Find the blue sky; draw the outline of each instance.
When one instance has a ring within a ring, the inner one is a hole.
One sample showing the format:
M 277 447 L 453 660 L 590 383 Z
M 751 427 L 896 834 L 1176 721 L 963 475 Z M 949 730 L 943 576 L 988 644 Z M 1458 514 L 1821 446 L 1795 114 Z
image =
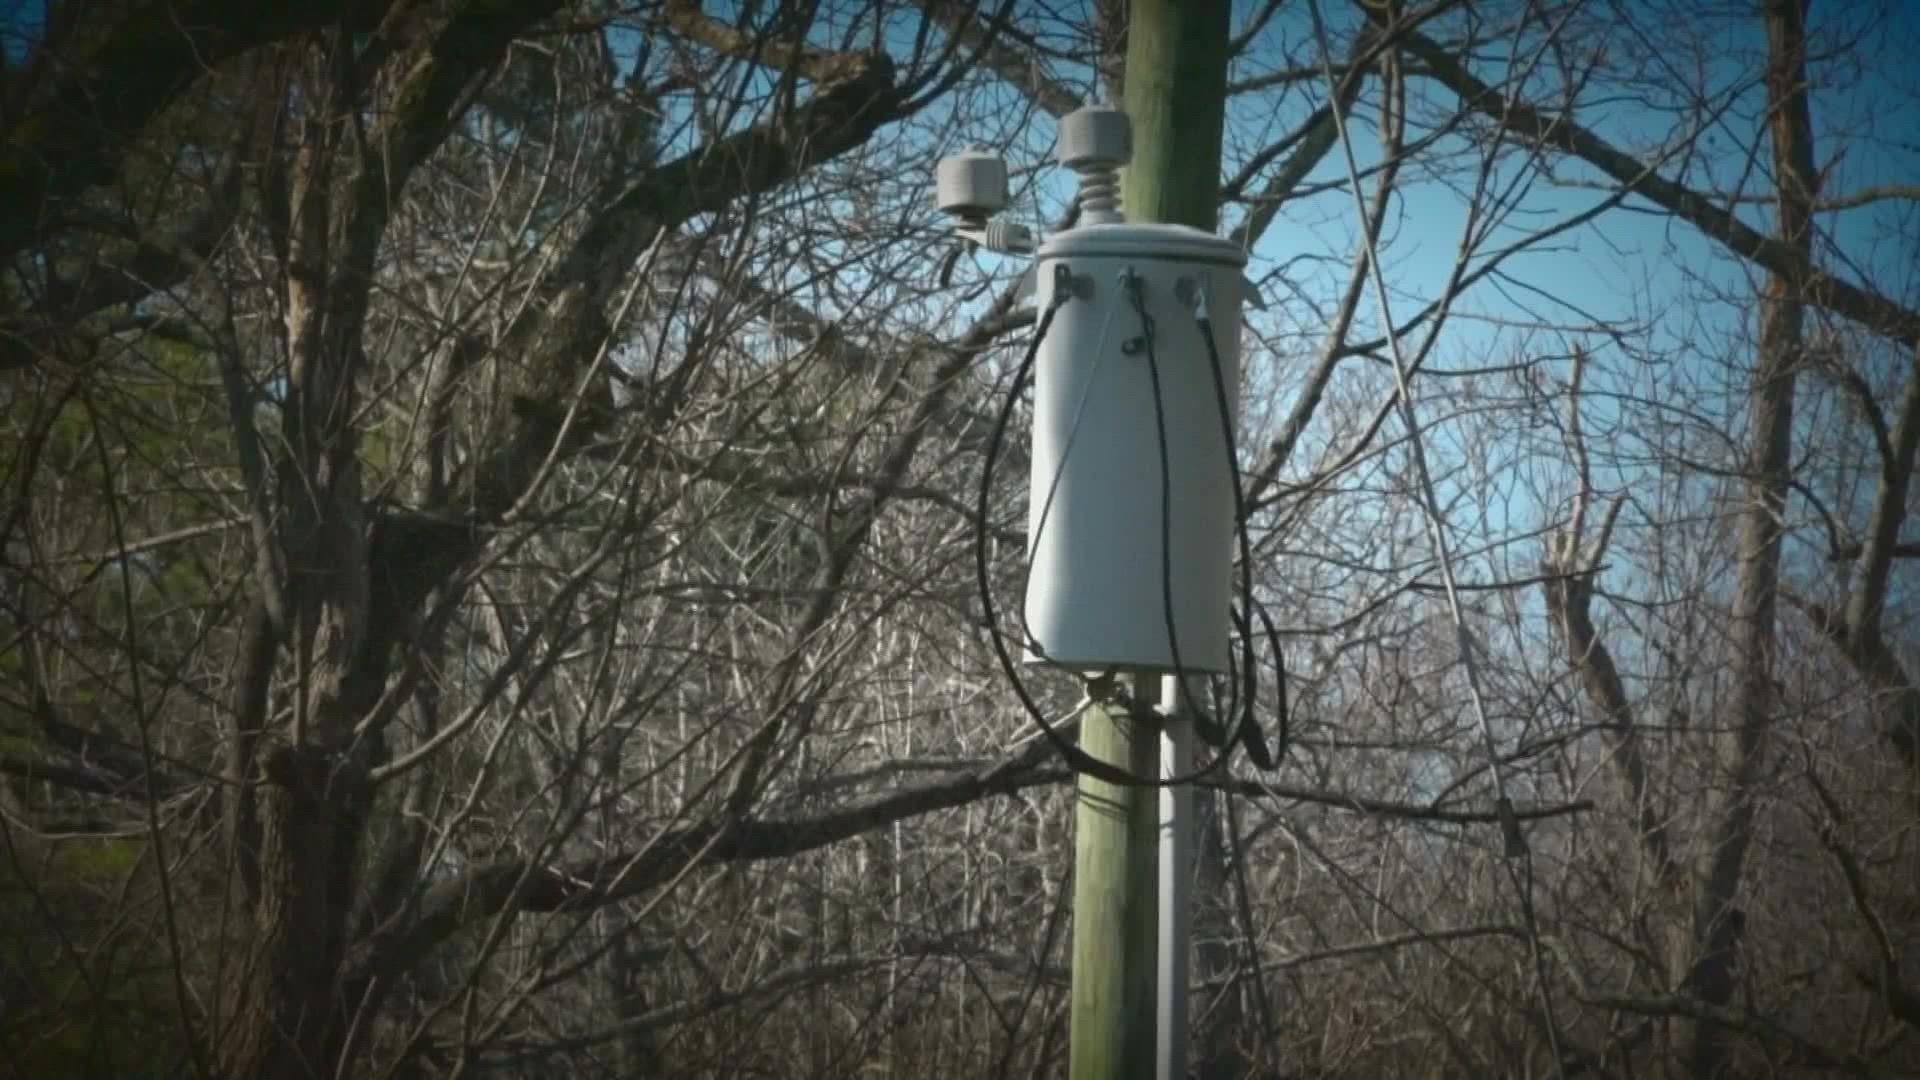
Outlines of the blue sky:
M 1830 175 L 1829 190 L 1849 191 L 1877 184 L 1912 182 L 1920 173 L 1920 69 L 1910 59 L 1920 53 L 1920 6 L 1900 0 L 1814 5 L 1814 29 L 1836 24 L 1868 32 L 1859 42 L 1862 83 L 1841 93 L 1816 88 L 1815 123 L 1823 132 L 1846 131 L 1846 148 Z M 1564 282 L 1579 292 L 1581 308 L 1603 319 L 1639 315 L 1647 295 L 1679 296 L 1683 273 L 1717 260 L 1707 243 L 1657 214 L 1614 212 L 1542 252 L 1522 256 L 1511 265 L 1544 283 Z M 1415 295 L 1431 297 L 1450 270 L 1463 216 L 1459 196 L 1434 184 L 1407 183 L 1395 221 L 1394 283 Z M 1823 218 L 1836 249 L 1875 281 L 1895 283 L 1903 294 L 1913 293 L 1913 252 L 1899 239 L 1915 224 L 1916 203 L 1901 201 Z M 1332 191 L 1287 209 L 1255 254 L 1278 264 L 1298 253 L 1297 231 L 1310 230 L 1327 249 L 1340 248 L 1352 233 L 1354 215 L 1344 191 Z M 1284 131 L 1308 105 L 1305 97 L 1279 98 L 1270 92 L 1239 97 L 1231 104 L 1230 121 L 1239 131 Z M 1628 146 L 1670 122 L 1623 101 L 1581 114 L 1581 121 Z M 45 0 L 0 0 L 0 18 L 8 60 L 17 60 L 44 17 Z M 1733 21 L 1721 48 L 1725 61 L 1707 75 L 1721 83 L 1751 75 L 1741 56 L 1763 47 L 1757 17 Z M 1529 214 L 1568 214 L 1593 203 L 1599 193 L 1571 188 L 1555 191 L 1537 185 L 1525 200 Z M 1262 40 L 1310 41 L 1311 33 L 1304 3 L 1285 4 Z M 1482 288 L 1468 305 L 1491 314 L 1527 314 Z M 1733 131 L 1709 132 L 1707 141 L 1733 152 L 1750 136 L 1750 124 Z M 1352 20 L 1349 4 L 1322 4 L 1338 41 Z M 1055 64 L 1061 78 L 1082 91 L 1092 88 L 1091 71 Z M 1639 18 L 1658 22 L 1665 4 L 1625 0 Z M 1370 132 L 1365 123 L 1353 125 L 1363 164 L 1374 156 Z M 1070 180 L 1057 176 L 1049 182 L 1048 202 L 1058 205 L 1071 192 Z M 1335 180 L 1341 172 L 1335 154 L 1312 179 Z M 1573 164 L 1558 170 L 1570 181 L 1594 180 L 1594 175 Z M 1715 277 L 1734 287 L 1741 268 L 1723 263 Z M 1236 24 L 1258 6 L 1253 0 L 1235 0 Z M 1034 133 L 1041 154 L 1051 139 L 1050 125 L 1039 124 Z M 1463 346 L 1472 342 L 1470 327 L 1457 323 Z M 708 10 L 724 16 L 730 4 L 710 1 Z M 1676 55 L 1675 69 L 1686 75 L 1688 56 Z M 1259 66 L 1258 56 L 1241 62 L 1242 74 Z M 1745 207 L 1742 216 L 1761 226 L 1754 207 Z M 897 33 L 912 33 L 903 21 Z
M 1657 354 L 1700 347 L 1717 336 L 1734 349 L 1744 331 L 1738 304 L 1693 304 L 1704 283 L 1737 298 L 1753 295 L 1753 271 L 1687 227 L 1631 199 L 1625 206 L 1505 265 L 1538 292 L 1483 282 L 1461 305 L 1433 362 L 1436 367 L 1472 366 L 1511 347 L 1520 335 L 1489 326 L 1489 318 L 1573 324 L 1587 320 L 1653 321 L 1657 328 L 1643 343 Z M 1813 110 L 1830 193 L 1920 179 L 1920 65 L 1920 5 L 1898 0 L 1814 4 L 1815 33 L 1838 26 L 1856 37 L 1846 58 L 1817 66 L 1818 79 L 1836 72 L 1854 78 L 1851 86 L 1816 85 Z M 1465 214 L 1462 199 L 1449 185 L 1407 174 L 1389 226 L 1389 277 L 1402 315 L 1437 294 L 1452 267 Z M 1822 261 L 1846 276 L 1871 281 L 1900 300 L 1914 301 L 1916 264 L 1911 243 L 1920 203 L 1897 200 L 1821 218 L 1829 242 Z M 1315 295 L 1330 295 L 1358 233 L 1350 195 L 1338 188 L 1288 204 L 1255 250 L 1254 274 L 1285 265 L 1291 274 L 1314 271 L 1294 260 L 1304 252 L 1324 258 Z M 1764 40 L 1751 4 L 1743 4 L 1705 51 L 1690 50 L 1682 33 L 1650 44 L 1661 51 L 1647 66 L 1720 85 L 1752 77 Z M 1707 131 L 1683 175 L 1698 186 L 1735 184 L 1748 164 L 1740 154 L 1752 141 L 1760 98 L 1754 87 L 1720 129 Z M 1304 93 L 1270 91 L 1238 97 L 1230 105 L 1230 126 L 1246 141 L 1271 140 L 1294 128 L 1326 94 L 1317 85 Z M 1579 185 L 1600 179 L 1579 163 L 1561 161 L 1554 170 L 1563 187 L 1537 182 L 1526 192 L 1518 222 L 1530 229 L 1589 207 L 1605 194 Z M 1615 94 L 1582 111 L 1579 120 L 1629 149 L 1670 135 L 1675 121 Z M 1645 25 L 1685 28 L 1699 7 L 1688 0 L 1590 0 L 1583 12 L 1629 11 Z M 44 0 L 0 0 L 7 52 L 12 60 L 43 17 Z M 1051 169 L 1022 214 L 1042 225 L 1071 195 L 1071 177 Z M 1306 3 L 1288 3 L 1265 32 L 1263 41 L 1312 42 Z M 1052 123 L 1039 116 L 1010 154 L 1017 164 L 1044 162 L 1052 142 Z M 1352 129 L 1363 168 L 1377 158 L 1365 107 Z M 1338 50 L 1352 24 L 1351 5 L 1324 0 Z M 1079 91 L 1092 89 L 1091 70 L 1055 62 L 1055 74 Z M 1339 181 L 1345 174 L 1336 151 L 1308 182 Z M 1451 96 L 1428 80 L 1416 79 L 1416 92 L 1450 108 Z M 907 53 L 914 20 L 904 15 L 896 25 L 897 51 Z M 1763 207 L 1748 204 L 1738 212 L 1757 227 L 1768 228 Z M 1236 78 L 1259 71 L 1264 59 L 1256 54 L 1237 62 Z M 1359 334 L 1377 327 L 1372 298 L 1362 306 Z M 1493 82 L 1505 57 L 1496 57 L 1479 73 Z M 1258 5 L 1251 0 L 1237 0 L 1236 25 Z M 1578 313 L 1542 298 L 1542 292 L 1570 300 Z M 729 4 L 709 1 L 708 11 L 724 16 Z M 1222 228 L 1235 225 L 1239 211 L 1228 210 Z M 1304 325 L 1301 343 L 1310 345 L 1314 327 Z M 1748 190 L 1765 191 L 1764 180 L 1749 180 Z M 1068 0 L 1069 16 L 1088 5 Z M 1550 90 L 1544 75 L 1529 90 Z
M 24 56 L 31 42 L 39 37 L 39 29 L 44 21 L 45 0 L 0 0 L 0 52 L 9 64 L 16 62 Z
M 1504 362 L 1518 346 L 1533 354 L 1560 352 L 1563 339 L 1606 350 L 1606 335 L 1494 327 L 1489 320 L 1577 324 L 1596 319 L 1652 326 L 1635 344 L 1653 357 L 1708 371 L 1725 359 L 1742 364 L 1759 274 L 1690 226 L 1632 197 L 1596 220 L 1504 264 L 1509 274 L 1533 289 L 1483 282 L 1457 308 L 1431 366 L 1445 370 Z M 1920 53 L 1920 5 L 1815 4 L 1814 33 L 1843 32 L 1857 38 L 1843 59 L 1815 64 L 1813 100 L 1817 161 L 1827 170 L 1826 195 L 1850 194 L 1873 186 L 1920 181 L 1920 78 L 1909 58 Z M 1745 155 L 1754 145 L 1764 104 L 1757 60 L 1765 46 L 1761 24 L 1745 7 L 1697 52 L 1677 32 L 1656 60 L 1680 77 L 1701 78 L 1714 87 L 1746 86 L 1720 123 L 1707 127 L 1690 152 L 1659 170 L 1694 187 L 1767 193 L 1768 183 Z M 1405 176 L 1389 225 L 1386 263 L 1397 317 L 1438 295 L 1454 261 L 1467 208 L 1458 192 L 1415 173 Z M 1820 216 L 1822 264 L 1910 304 L 1916 301 L 1915 204 L 1910 198 Z M 1270 266 L 1283 263 L 1302 251 L 1350 252 L 1358 225 L 1350 195 L 1342 189 L 1290 203 L 1255 253 Z M 1673 118 L 1619 93 L 1585 95 L 1579 122 L 1629 151 L 1676 140 L 1684 131 Z M 1603 200 L 1611 183 L 1580 162 L 1553 159 L 1554 183 L 1537 182 L 1526 192 L 1516 224 L 1526 231 L 1568 217 Z M 1234 103 L 1235 122 L 1245 128 L 1268 124 L 1273 105 L 1265 98 Z M 1731 434 L 1744 424 L 1745 399 L 1730 392 L 1718 400 L 1718 418 Z M 1364 118 L 1351 128 L 1363 169 L 1379 156 Z M 1771 234 L 1771 209 L 1749 202 L 1735 211 L 1748 223 Z M 1343 180 L 1346 171 L 1336 150 L 1309 181 Z M 1429 80 L 1417 79 L 1415 91 L 1450 109 L 1453 95 Z M 1303 5 L 1288 5 L 1296 26 L 1281 28 L 1288 38 L 1310 39 Z M 1356 337 L 1377 329 L 1376 311 L 1368 295 Z M 1903 367 L 1904 358 L 1876 355 L 1864 359 L 1869 370 Z M 1504 53 L 1477 72 L 1488 82 L 1501 81 Z M 1603 488 L 1633 483 L 1636 476 L 1596 476 Z M 1636 16 L 1661 25 L 1651 6 L 1635 4 Z M 1440 431 L 1441 447 L 1472 430 Z M 1544 74 L 1527 96 L 1545 99 Z M 1605 421 L 1606 406 L 1596 403 L 1589 420 Z M 1338 264 L 1327 267 L 1329 278 L 1346 273 Z M 1326 4 L 1330 18 L 1339 18 L 1340 5 Z M 1757 144 L 1764 171 L 1767 142 Z

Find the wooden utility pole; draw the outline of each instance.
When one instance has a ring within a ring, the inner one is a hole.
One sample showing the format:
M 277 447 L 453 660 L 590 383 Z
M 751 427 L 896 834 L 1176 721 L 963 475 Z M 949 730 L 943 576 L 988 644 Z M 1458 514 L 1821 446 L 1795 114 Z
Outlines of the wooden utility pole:
M 1116 785 L 1084 775 L 1079 780 L 1075 828 L 1076 846 L 1070 1028 L 1070 1059 L 1072 1080 L 1146 1080 L 1154 1075 L 1156 960 L 1156 840 L 1158 804 L 1154 788 Z M 1157 723 L 1131 716 L 1123 703 L 1096 703 L 1082 716 L 1081 745 L 1088 753 L 1144 779 L 1155 776 L 1158 753 Z M 1141 672 L 1131 680 L 1136 695 L 1146 689 L 1145 702 L 1157 699 L 1159 676 Z
M 1123 175 L 1123 205 L 1129 221 L 1187 225 L 1210 232 L 1216 230 L 1230 34 L 1230 0 L 1131 0 L 1123 103 L 1133 128 L 1133 160 Z
M 1078 781 L 1070 1054 L 1073 1080 L 1143 1080 L 1171 1067 L 1183 1074 L 1185 1015 L 1156 1017 L 1156 970 L 1161 955 L 1156 897 L 1166 873 L 1169 899 L 1183 909 L 1187 858 L 1159 868 L 1160 794 L 1150 787 L 1126 787 L 1084 776 Z M 1133 127 L 1133 161 L 1123 174 L 1123 205 L 1128 221 L 1188 225 L 1212 232 L 1216 227 L 1230 22 L 1230 0 L 1132 0 L 1129 13 L 1124 106 Z M 1082 718 L 1081 744 L 1089 753 L 1145 779 L 1157 775 L 1162 758 L 1159 723 L 1112 703 L 1096 703 Z M 1172 680 L 1152 671 L 1131 674 L 1132 696 L 1145 708 L 1163 699 L 1179 707 Z M 1188 722 L 1175 716 L 1169 726 L 1168 766 L 1183 772 L 1191 759 Z M 1172 972 L 1184 979 L 1185 934 L 1176 932 L 1167 951 Z M 1191 792 L 1172 793 L 1169 817 L 1178 824 L 1190 816 Z M 1176 1053 L 1156 1055 L 1156 1028 L 1164 1024 Z

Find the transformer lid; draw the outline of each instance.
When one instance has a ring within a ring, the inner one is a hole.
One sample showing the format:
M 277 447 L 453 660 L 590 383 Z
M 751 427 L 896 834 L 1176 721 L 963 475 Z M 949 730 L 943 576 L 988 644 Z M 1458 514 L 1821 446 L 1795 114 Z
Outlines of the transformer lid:
M 1247 261 L 1246 253 L 1232 241 L 1190 226 L 1140 223 L 1105 223 L 1080 226 L 1050 235 L 1035 254 L 1038 260 L 1067 257 L 1145 258 L 1211 263 L 1243 269 Z

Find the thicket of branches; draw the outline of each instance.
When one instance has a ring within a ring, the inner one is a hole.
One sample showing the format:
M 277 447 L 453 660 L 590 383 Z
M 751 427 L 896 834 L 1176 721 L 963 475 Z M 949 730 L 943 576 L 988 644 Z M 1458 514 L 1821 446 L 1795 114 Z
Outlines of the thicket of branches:
M 1070 221 L 1063 188 L 1043 181 L 1054 119 L 1124 80 L 1125 4 L 860 0 L 728 5 L 597 0 L 53 0 L 0 41 L 0 987 L 0 1068 L 22 1076 L 1051 1076 L 1065 1064 L 1071 776 L 1004 685 L 981 630 L 971 545 L 986 530 L 1003 598 L 1019 589 L 1026 480 L 1018 431 L 1003 450 L 994 513 L 975 521 L 970 495 L 1032 316 L 1012 262 L 967 256 L 941 281 L 951 241 L 929 198 L 934 161 L 970 143 L 1007 155 L 1029 223 Z M 1907 66 L 1918 42 L 1899 5 L 1267 1 L 1237 5 L 1223 212 L 1271 305 L 1248 316 L 1241 423 L 1257 585 L 1289 658 L 1293 739 L 1279 773 L 1223 773 L 1202 800 L 1193 1024 L 1203 1074 L 1338 1077 L 1903 1075 L 1920 1056 L 1920 643 L 1905 521 L 1920 425 L 1920 305 Z M 1455 634 L 1398 407 L 1389 333 L 1406 363 L 1464 602 Z M 1391 327 L 1368 285 L 1369 250 L 1390 282 Z M 1068 720 L 1077 688 L 1042 679 L 1045 705 Z M 1502 838 L 1500 797 L 1516 806 L 1525 853 Z

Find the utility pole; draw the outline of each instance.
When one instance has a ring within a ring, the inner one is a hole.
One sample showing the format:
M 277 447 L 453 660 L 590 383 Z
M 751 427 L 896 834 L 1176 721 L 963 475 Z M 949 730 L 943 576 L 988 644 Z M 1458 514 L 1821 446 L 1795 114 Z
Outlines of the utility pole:
M 1132 162 L 1123 172 L 1123 204 L 1129 221 L 1185 225 L 1212 233 L 1217 222 L 1230 24 L 1230 0 L 1131 0 L 1123 102 L 1134 132 Z
M 1186 990 L 1192 791 L 1116 785 L 1082 775 L 1077 795 L 1070 1059 L 1073 1080 L 1184 1080 L 1186 1041 Z M 1216 227 L 1231 0 L 1130 0 L 1124 105 L 1134 130 L 1132 161 L 1123 174 L 1123 205 L 1129 221 L 1193 226 L 1211 233 Z M 1152 670 L 1129 674 L 1136 709 L 1098 701 L 1082 716 L 1081 743 L 1086 752 L 1142 778 L 1191 771 L 1191 724 L 1175 679 Z M 1159 724 L 1145 714 L 1156 702 L 1166 705 L 1167 721 Z
M 1146 1080 L 1155 1073 L 1156 845 L 1159 806 L 1154 787 L 1116 785 L 1083 774 L 1078 781 L 1069 1053 L 1072 1080 Z M 1158 726 L 1141 713 L 1130 714 L 1124 703 L 1094 702 L 1082 716 L 1081 748 L 1143 780 L 1156 775 Z M 1158 696 L 1159 675 L 1142 672 L 1131 676 L 1132 689 L 1146 707 Z

